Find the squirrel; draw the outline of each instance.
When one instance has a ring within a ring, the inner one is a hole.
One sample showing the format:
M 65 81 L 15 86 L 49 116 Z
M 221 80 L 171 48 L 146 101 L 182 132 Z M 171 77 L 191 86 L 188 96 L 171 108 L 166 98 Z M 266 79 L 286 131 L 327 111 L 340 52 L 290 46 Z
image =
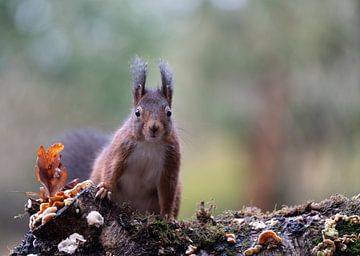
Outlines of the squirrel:
M 91 130 L 79 131 L 64 137 L 65 148 L 63 152 L 63 164 L 70 170 L 77 169 L 77 173 L 80 178 L 88 177 L 89 167 L 93 166 L 89 178 L 97 185 L 98 189 L 96 196 L 101 199 L 107 197 L 115 203 L 120 204 L 126 202 L 133 208 L 142 212 L 146 211 L 158 214 L 166 218 L 177 218 L 180 204 L 181 188 L 181 183 L 179 174 L 181 157 L 179 140 L 172 116 L 173 75 L 169 65 L 164 61 L 160 61 L 161 87 L 154 89 L 149 89 L 145 87 L 147 71 L 147 63 L 136 56 L 131 64 L 132 82 L 133 106 L 130 116 L 112 137 Z

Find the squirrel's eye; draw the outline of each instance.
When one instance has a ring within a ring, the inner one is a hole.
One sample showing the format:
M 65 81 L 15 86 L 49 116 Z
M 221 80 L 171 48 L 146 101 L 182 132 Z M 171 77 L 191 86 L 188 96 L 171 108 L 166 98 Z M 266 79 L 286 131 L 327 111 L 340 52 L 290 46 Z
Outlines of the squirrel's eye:
M 167 117 L 170 117 L 172 114 L 171 110 L 169 106 L 165 107 L 165 110 Z
M 137 109 L 136 109 L 135 113 L 136 117 L 140 117 L 141 113 L 139 108 Z

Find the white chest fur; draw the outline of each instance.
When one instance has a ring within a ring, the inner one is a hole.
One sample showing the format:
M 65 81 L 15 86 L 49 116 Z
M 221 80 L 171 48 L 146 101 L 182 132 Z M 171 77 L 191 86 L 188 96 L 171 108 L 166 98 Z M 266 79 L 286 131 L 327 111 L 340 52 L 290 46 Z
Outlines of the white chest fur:
M 154 204 L 153 200 L 157 200 L 157 193 L 156 189 L 160 181 L 160 175 L 163 170 L 165 155 L 165 148 L 163 144 L 152 142 L 139 142 L 135 147 L 133 151 L 127 160 L 126 166 L 127 166 L 124 172 L 119 179 L 118 184 L 119 193 L 114 193 L 118 195 L 118 198 L 113 198 L 119 203 L 124 202 L 128 202 L 135 208 L 142 211 L 147 210 Z

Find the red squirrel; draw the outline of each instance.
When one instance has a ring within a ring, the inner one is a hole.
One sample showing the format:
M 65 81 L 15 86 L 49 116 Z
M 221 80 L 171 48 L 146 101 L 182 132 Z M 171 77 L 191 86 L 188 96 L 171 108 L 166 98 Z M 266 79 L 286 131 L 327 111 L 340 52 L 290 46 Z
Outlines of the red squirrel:
M 79 132 L 65 139 L 64 166 L 72 168 L 71 164 L 81 161 L 76 155 L 79 150 L 89 151 L 88 158 L 82 157 L 87 164 L 95 155 L 90 178 L 98 186 L 97 197 L 101 198 L 108 197 L 114 202 L 120 204 L 125 202 L 138 211 L 157 213 L 166 218 L 177 218 L 180 203 L 181 185 L 179 174 L 181 156 L 178 136 L 172 118 L 173 75 L 167 63 L 160 61 L 161 87 L 156 89 L 149 89 L 145 87 L 147 71 L 147 63 L 135 56 L 132 65 L 132 91 L 134 99 L 133 106 L 130 116 L 122 126 L 118 129 L 110 140 L 106 136 L 100 135 L 92 131 Z M 66 162 L 65 160 L 72 152 L 74 158 Z M 74 145 L 70 145 L 68 151 L 66 141 Z

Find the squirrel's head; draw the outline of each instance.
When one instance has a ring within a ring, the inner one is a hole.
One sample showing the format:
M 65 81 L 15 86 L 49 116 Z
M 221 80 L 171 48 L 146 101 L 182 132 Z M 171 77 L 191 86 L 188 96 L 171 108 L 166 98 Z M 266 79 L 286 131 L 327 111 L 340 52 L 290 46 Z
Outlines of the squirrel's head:
M 172 121 L 172 113 L 171 109 L 173 90 L 173 76 L 169 65 L 161 60 L 159 65 L 161 77 L 161 87 L 156 89 L 149 89 L 145 88 L 147 68 L 147 63 L 136 56 L 133 61 L 132 66 L 133 86 L 134 106 L 131 115 L 134 135 L 139 139 L 143 139 L 150 142 L 154 142 L 162 140 L 171 134 L 173 128 Z

